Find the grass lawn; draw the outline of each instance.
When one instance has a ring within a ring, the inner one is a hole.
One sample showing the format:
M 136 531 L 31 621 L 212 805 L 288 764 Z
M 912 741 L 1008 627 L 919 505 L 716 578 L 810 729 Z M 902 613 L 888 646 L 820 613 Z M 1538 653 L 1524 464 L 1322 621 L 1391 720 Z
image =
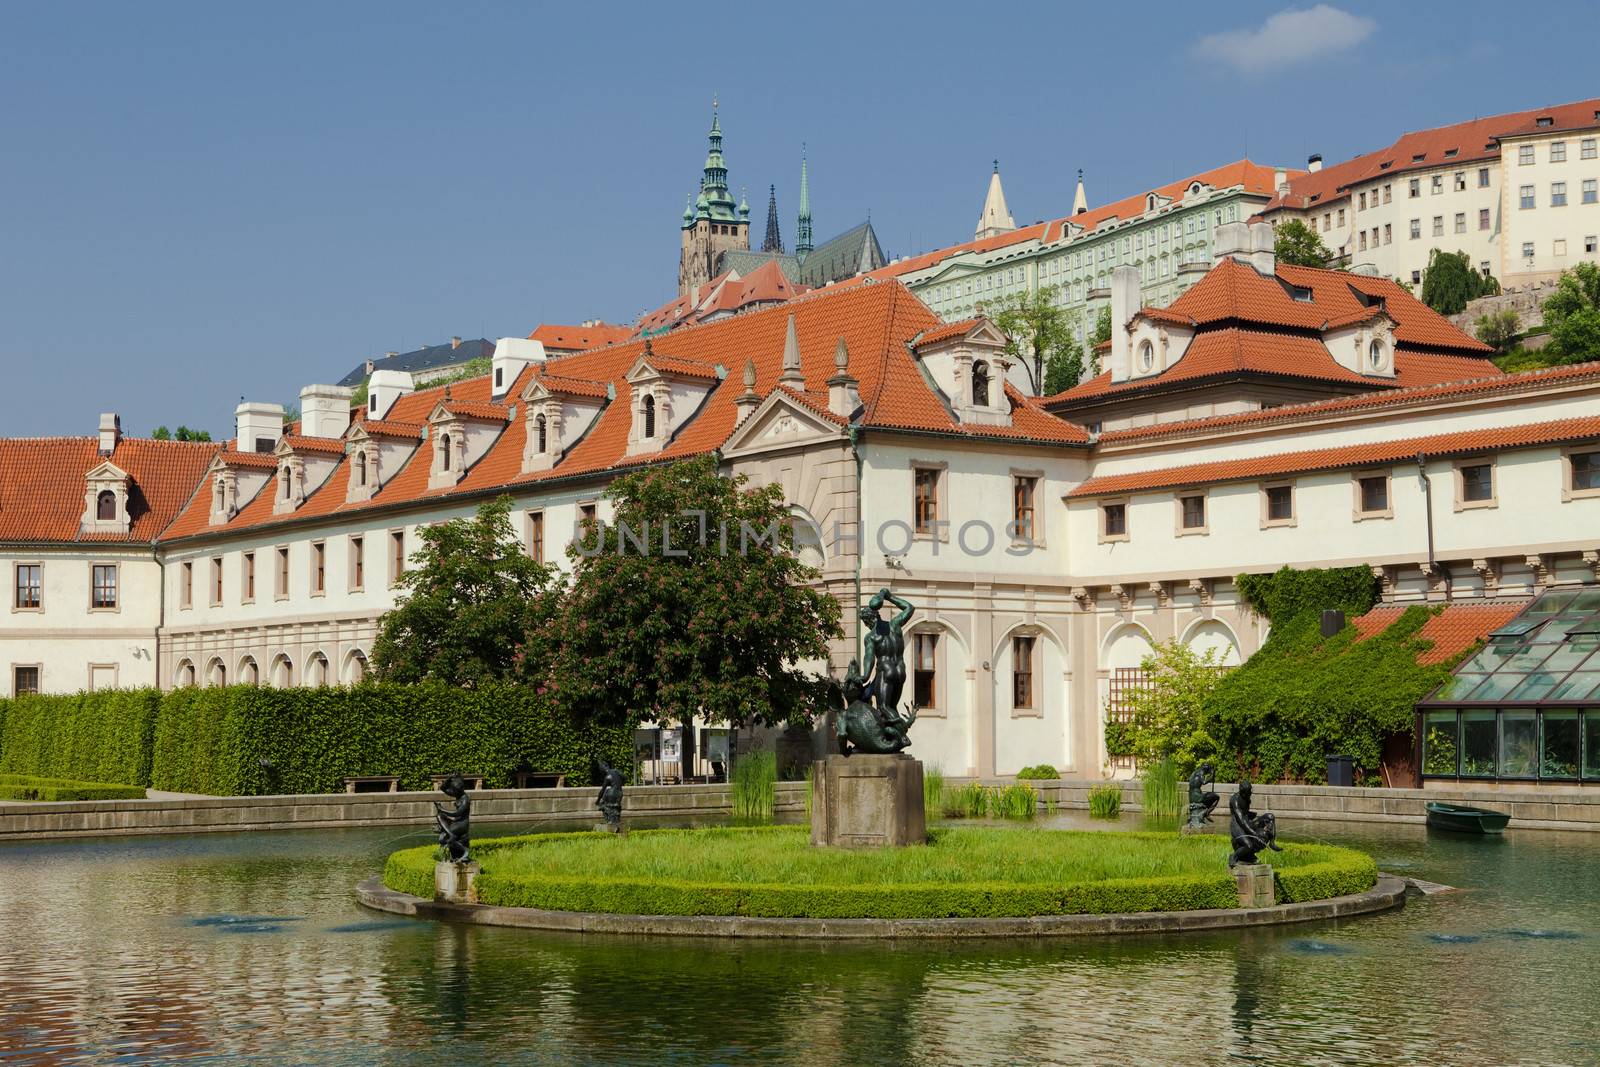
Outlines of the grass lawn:
M 483 869 L 476 886 L 483 903 L 564 910 L 640 914 L 747 915 L 834 917 L 975 917 L 1222 908 L 1237 906 L 1233 880 L 1227 868 L 1228 843 L 1222 836 L 1017 829 L 989 826 L 936 827 L 927 846 L 898 849 L 854 850 L 812 848 L 805 827 L 757 827 L 637 831 L 620 836 L 590 832 L 550 834 L 474 842 L 473 853 Z M 1323 845 L 1288 844 L 1269 859 L 1279 873 L 1279 900 L 1319 899 L 1369 889 L 1377 874 L 1372 860 L 1360 852 Z M 400 891 L 431 898 L 434 849 L 416 848 L 393 854 L 385 870 L 385 883 Z

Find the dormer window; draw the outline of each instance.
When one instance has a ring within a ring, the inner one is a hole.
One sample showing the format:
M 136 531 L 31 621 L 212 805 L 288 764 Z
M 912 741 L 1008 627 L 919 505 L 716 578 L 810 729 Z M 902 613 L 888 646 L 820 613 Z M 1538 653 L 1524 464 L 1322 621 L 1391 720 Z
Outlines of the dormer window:
M 354 468 L 355 482 L 358 487 L 366 487 L 368 474 L 367 465 L 367 460 L 365 454 L 358 452 L 355 457 Z
M 973 362 L 972 375 L 972 391 L 973 405 L 981 407 L 988 407 L 990 403 L 990 389 L 989 368 L 987 362 L 979 359 Z
M 290 469 L 287 467 L 280 468 L 279 480 L 280 484 L 279 489 L 279 495 L 281 500 L 287 500 L 291 497 L 292 483 L 292 477 Z
M 128 533 L 131 523 L 128 507 L 130 480 L 128 474 L 108 460 L 103 460 L 85 474 L 83 509 L 80 515 L 80 527 L 83 533 Z
M 535 419 L 537 449 L 538 454 L 544 454 L 548 452 L 547 422 L 546 416 L 541 413 Z
M 440 470 L 445 471 L 451 470 L 451 440 L 449 434 L 441 434 L 438 442 Z
M 115 522 L 118 517 L 118 504 L 116 494 L 109 490 L 103 490 L 97 495 L 96 510 L 96 520 L 102 522 Z
M 225 511 L 226 507 L 226 494 L 225 487 L 220 477 L 214 479 L 213 494 L 213 511 L 219 513 Z
M 646 394 L 643 400 L 642 410 L 643 424 L 643 434 L 646 439 L 653 439 L 656 435 L 656 408 L 654 395 Z

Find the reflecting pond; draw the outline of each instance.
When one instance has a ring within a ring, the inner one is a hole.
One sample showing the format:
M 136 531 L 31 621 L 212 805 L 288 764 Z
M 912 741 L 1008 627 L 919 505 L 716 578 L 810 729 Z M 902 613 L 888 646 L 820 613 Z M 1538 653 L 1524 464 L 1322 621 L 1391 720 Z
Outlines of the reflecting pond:
M 1346 843 L 1372 851 L 1383 868 L 1463 888 L 1457 893 L 1412 900 L 1402 912 L 1333 923 L 1194 936 L 930 945 L 793 944 L 604 938 L 430 924 L 369 913 L 353 903 L 351 888 L 393 848 L 425 840 L 384 829 L 104 839 L 0 844 L 0 1061 L 8 1063 L 663 1064 L 976 1064 L 1412 1062 L 1416 1063 L 1600 1063 L 1600 835 L 1512 831 L 1503 840 L 1448 837 L 1409 826 L 1284 822 L 1284 837 Z M 1056 825 L 1088 825 L 1080 816 L 1061 816 Z

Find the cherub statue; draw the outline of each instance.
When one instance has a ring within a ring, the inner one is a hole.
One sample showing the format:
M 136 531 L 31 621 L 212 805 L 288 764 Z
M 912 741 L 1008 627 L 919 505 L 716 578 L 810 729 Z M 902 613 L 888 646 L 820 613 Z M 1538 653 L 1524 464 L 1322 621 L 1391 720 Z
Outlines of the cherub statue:
M 434 804 L 440 844 L 451 862 L 460 864 L 469 862 L 470 820 L 471 801 L 467 795 L 468 789 L 463 775 L 457 770 L 440 787 L 440 791 L 454 800 L 451 805 Z

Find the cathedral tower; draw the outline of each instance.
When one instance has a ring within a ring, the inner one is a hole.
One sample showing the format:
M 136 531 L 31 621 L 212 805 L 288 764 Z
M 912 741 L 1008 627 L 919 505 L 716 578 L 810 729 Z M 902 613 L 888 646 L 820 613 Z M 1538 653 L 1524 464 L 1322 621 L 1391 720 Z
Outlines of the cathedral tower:
M 709 146 L 698 195 L 685 210 L 682 228 L 678 295 L 687 295 L 695 286 L 705 284 L 714 276 L 716 262 L 722 252 L 730 250 L 748 250 L 749 206 L 736 204 L 729 191 L 727 170 L 722 151 L 722 133 L 715 106 L 709 135 Z
M 802 262 L 814 249 L 811 212 L 809 198 L 807 160 L 803 150 L 802 159 L 802 169 L 800 179 L 798 226 L 795 250 L 795 254 Z

